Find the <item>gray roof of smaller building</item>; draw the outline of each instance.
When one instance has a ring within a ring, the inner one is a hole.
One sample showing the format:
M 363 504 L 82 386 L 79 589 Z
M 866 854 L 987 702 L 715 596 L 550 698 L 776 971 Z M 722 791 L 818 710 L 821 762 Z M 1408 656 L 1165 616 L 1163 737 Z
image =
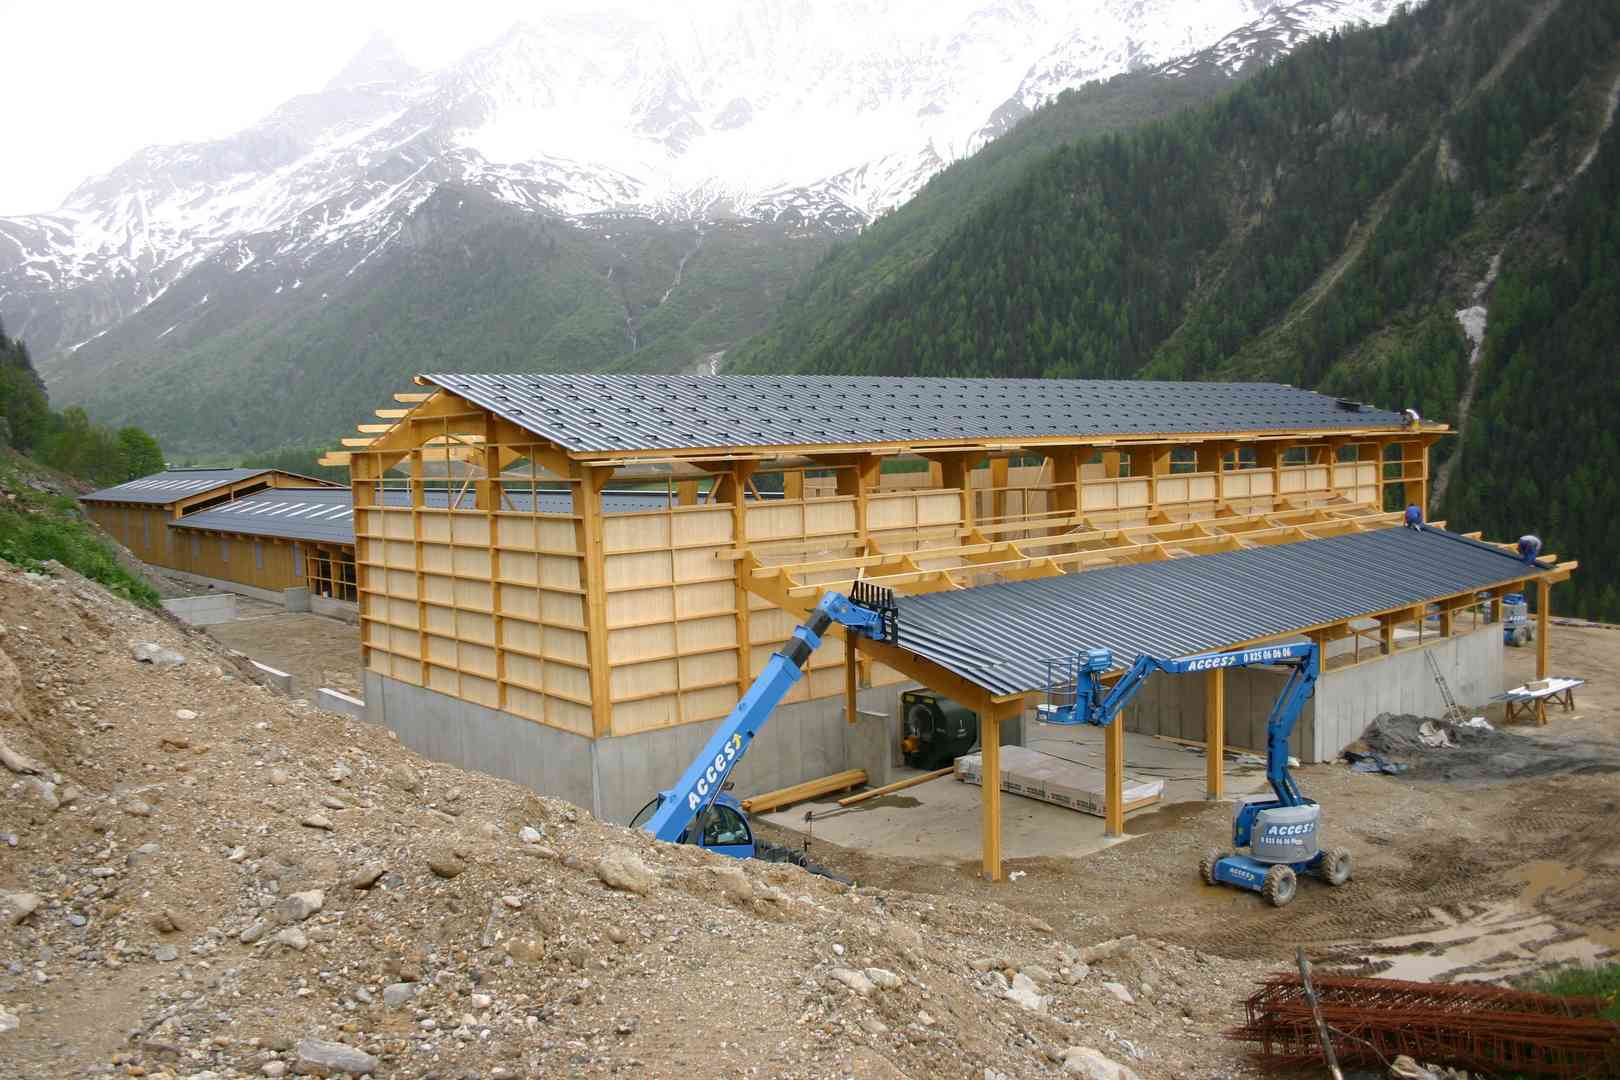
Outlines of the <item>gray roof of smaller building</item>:
M 1165 660 L 1218 650 L 1534 576 L 1546 568 L 1531 567 L 1501 549 L 1438 529 L 1397 528 L 1156 562 L 1107 567 L 1060 576 L 898 598 L 898 645 L 998 695 L 1045 690 L 1048 680 L 1046 660 L 1071 656 L 1092 646 L 1111 649 L 1117 666 L 1128 666 L 1143 654 Z
M 964 440 L 1169 435 L 1366 428 L 1399 429 L 1404 421 L 1398 413 L 1362 406 L 1346 407 L 1331 397 L 1280 384 L 1103 380 L 904 378 L 841 376 L 700 376 L 517 373 L 513 374 L 429 374 L 422 377 L 566 449 L 578 452 L 617 452 L 725 447 L 945 443 Z
M 279 488 L 257 492 L 211 508 L 195 512 L 170 523 L 171 527 L 236 533 L 240 534 L 352 545 L 354 541 L 351 495 L 349 488 Z
M 349 488 L 280 489 L 263 490 L 192 514 L 170 523 L 171 527 L 347 545 L 354 545 L 353 512 Z M 627 513 L 667 509 L 670 500 L 664 492 L 603 492 L 604 512 Z M 570 492 L 540 493 L 538 513 L 570 513 L 573 505 Z M 443 489 L 429 489 L 425 494 L 427 506 L 448 506 L 451 494 Z M 529 492 L 507 492 L 507 500 L 517 510 L 529 510 L 533 503 Z M 385 492 L 385 506 L 409 506 L 409 494 L 401 489 Z M 461 505 L 470 509 L 473 495 L 469 488 Z
M 171 469 L 116 485 L 82 496 L 83 501 L 97 501 L 165 505 L 203 493 L 212 489 L 233 484 L 275 471 L 269 468 Z

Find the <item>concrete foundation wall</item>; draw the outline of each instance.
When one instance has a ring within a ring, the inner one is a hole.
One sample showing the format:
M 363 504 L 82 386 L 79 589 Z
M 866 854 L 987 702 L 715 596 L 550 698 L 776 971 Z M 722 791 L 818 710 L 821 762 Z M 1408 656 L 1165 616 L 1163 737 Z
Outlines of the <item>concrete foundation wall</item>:
M 210 595 L 164 599 L 161 606 L 190 626 L 208 626 L 234 621 L 237 616 L 236 593 L 223 592 Z
M 1202 742 L 1206 732 L 1205 699 L 1208 677 L 1203 674 L 1166 675 L 1161 673 L 1148 678 L 1126 715 L 1126 730 L 1149 735 L 1161 735 Z M 1288 672 L 1255 667 L 1230 669 L 1225 672 L 1225 742 L 1228 747 L 1264 752 L 1265 731 L 1270 712 L 1286 680 Z M 1304 760 L 1301 752 L 1307 745 L 1306 723 L 1302 720 L 1291 737 L 1291 753 Z
M 1303 762 L 1334 761 L 1344 746 L 1358 738 L 1373 718 L 1385 712 L 1440 716 L 1444 705 L 1423 653 L 1432 652 L 1458 703 L 1479 706 L 1503 689 L 1501 634 L 1488 628 L 1440 640 L 1350 667 L 1324 672 L 1290 739 L 1291 753 Z M 1149 678 L 1126 715 L 1127 731 L 1204 741 L 1206 677 L 1201 674 L 1159 675 Z M 1226 704 L 1225 735 L 1227 746 L 1264 752 L 1266 726 L 1271 709 L 1286 682 L 1287 672 L 1281 669 L 1242 668 L 1225 671 Z
M 1444 702 L 1423 654 L 1432 654 L 1458 703 L 1483 713 L 1483 704 L 1503 690 L 1503 639 L 1498 628 L 1486 627 L 1472 633 L 1441 639 L 1367 663 L 1326 673 L 1320 678 L 1316 696 L 1307 711 L 1313 737 L 1313 760 L 1333 760 L 1345 745 L 1359 738 L 1368 723 L 1382 712 L 1438 717 L 1444 713 Z
M 308 599 L 308 610 L 315 614 L 359 624 L 359 611 L 357 602 L 337 600 L 325 597 L 310 595 Z
M 261 600 L 280 605 L 285 603 L 284 590 L 265 589 L 237 582 L 170 568 L 164 568 L 163 573 L 191 583 Z
M 719 724 L 718 720 L 643 733 L 592 740 L 367 671 L 364 689 L 367 717 L 392 729 L 405 744 L 429 757 L 519 782 L 541 793 L 566 799 L 606 820 L 626 822 L 655 792 L 671 785 Z M 889 782 L 900 721 L 899 685 L 861 690 L 858 709 L 866 715 L 853 725 L 846 720 L 841 696 L 783 706 L 756 739 L 733 775 L 734 794 L 743 798 L 851 768 L 864 768 L 872 785 Z

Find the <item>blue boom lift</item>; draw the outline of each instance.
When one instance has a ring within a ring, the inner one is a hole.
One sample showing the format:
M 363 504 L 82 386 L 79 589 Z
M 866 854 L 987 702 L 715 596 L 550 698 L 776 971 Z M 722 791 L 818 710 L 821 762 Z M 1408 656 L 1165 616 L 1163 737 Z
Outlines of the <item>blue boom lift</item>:
M 1107 725 L 1114 720 L 1156 670 L 1174 674 L 1256 665 L 1288 665 L 1293 669 L 1270 715 L 1267 728 L 1267 776 L 1272 793 L 1246 796 L 1234 807 L 1233 846 L 1249 849 L 1247 854 L 1209 850 L 1200 863 L 1200 873 L 1207 885 L 1229 884 L 1261 893 L 1274 907 L 1288 904 L 1296 893 L 1298 875 L 1309 872 L 1338 887 L 1351 878 L 1351 855 L 1346 849 L 1321 850 L 1318 840 L 1321 807 L 1300 792 L 1289 771 L 1289 738 L 1306 701 L 1311 697 L 1319 672 L 1320 654 L 1314 641 L 1168 659 L 1141 656 L 1109 689 L 1100 680 L 1114 665 L 1109 649 L 1093 648 L 1078 656 L 1049 663 L 1048 702 L 1039 708 L 1040 719 L 1050 723 Z
M 891 643 L 896 639 L 897 609 L 892 592 L 857 581 L 848 596 L 833 591 L 826 594 L 781 650 L 772 655 L 765 668 L 672 788 L 658 793 L 631 821 L 632 828 L 641 828 L 660 840 L 673 843 L 693 843 L 731 857 L 793 862 L 824 876 L 848 880 L 808 862 L 803 855 L 781 847 L 755 842 L 750 825 L 738 801 L 724 790 L 731 774 L 786 693 L 801 679 L 804 665 L 832 624 L 842 625 L 848 633 Z

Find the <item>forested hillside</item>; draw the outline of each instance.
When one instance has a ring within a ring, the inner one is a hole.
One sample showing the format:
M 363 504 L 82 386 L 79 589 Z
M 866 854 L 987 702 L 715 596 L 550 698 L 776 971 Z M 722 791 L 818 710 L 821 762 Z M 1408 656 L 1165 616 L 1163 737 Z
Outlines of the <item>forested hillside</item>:
M 45 388 L 35 370 L 26 343 L 8 337 L 0 325 L 0 445 L 32 455 L 38 461 L 99 486 L 107 486 L 163 469 L 165 460 L 157 442 L 141 428 L 129 427 L 116 431 L 92 422 L 82 408 L 72 407 L 58 413 L 51 410 Z
M 734 354 L 731 370 L 1070 377 L 1269 378 L 1356 396 L 1457 423 L 1471 391 L 1478 398 L 1436 511 L 1461 526 L 1512 536 L 1535 527 L 1553 550 L 1585 562 L 1560 602 L 1566 609 L 1620 618 L 1620 570 L 1609 562 L 1616 528 L 1604 519 L 1620 457 L 1612 432 L 1595 423 L 1570 431 L 1620 395 L 1615 368 L 1620 332 L 1612 295 L 1616 178 L 1605 166 L 1620 59 L 1620 0 L 1433 0 L 1378 27 L 1335 34 L 1302 48 L 1213 103 L 1125 131 L 1052 143 L 1004 189 L 986 198 L 902 266 L 861 260 L 838 248 L 792 293 L 771 329 Z M 1474 306 L 1487 331 L 1475 374 L 1459 312 Z M 1601 136 L 1605 150 L 1576 175 Z M 1436 447 L 1443 465 L 1458 439 Z

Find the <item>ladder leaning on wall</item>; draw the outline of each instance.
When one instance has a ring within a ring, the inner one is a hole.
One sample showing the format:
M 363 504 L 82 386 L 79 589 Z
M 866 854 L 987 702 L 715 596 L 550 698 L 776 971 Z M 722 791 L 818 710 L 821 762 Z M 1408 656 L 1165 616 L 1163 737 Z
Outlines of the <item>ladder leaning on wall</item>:
M 1432 649 L 1424 649 L 1423 653 L 1438 688 L 1445 708 L 1442 719 L 1451 723 L 1465 723 L 1469 718 L 1466 711 L 1457 703 L 1447 681 L 1434 657 Z

